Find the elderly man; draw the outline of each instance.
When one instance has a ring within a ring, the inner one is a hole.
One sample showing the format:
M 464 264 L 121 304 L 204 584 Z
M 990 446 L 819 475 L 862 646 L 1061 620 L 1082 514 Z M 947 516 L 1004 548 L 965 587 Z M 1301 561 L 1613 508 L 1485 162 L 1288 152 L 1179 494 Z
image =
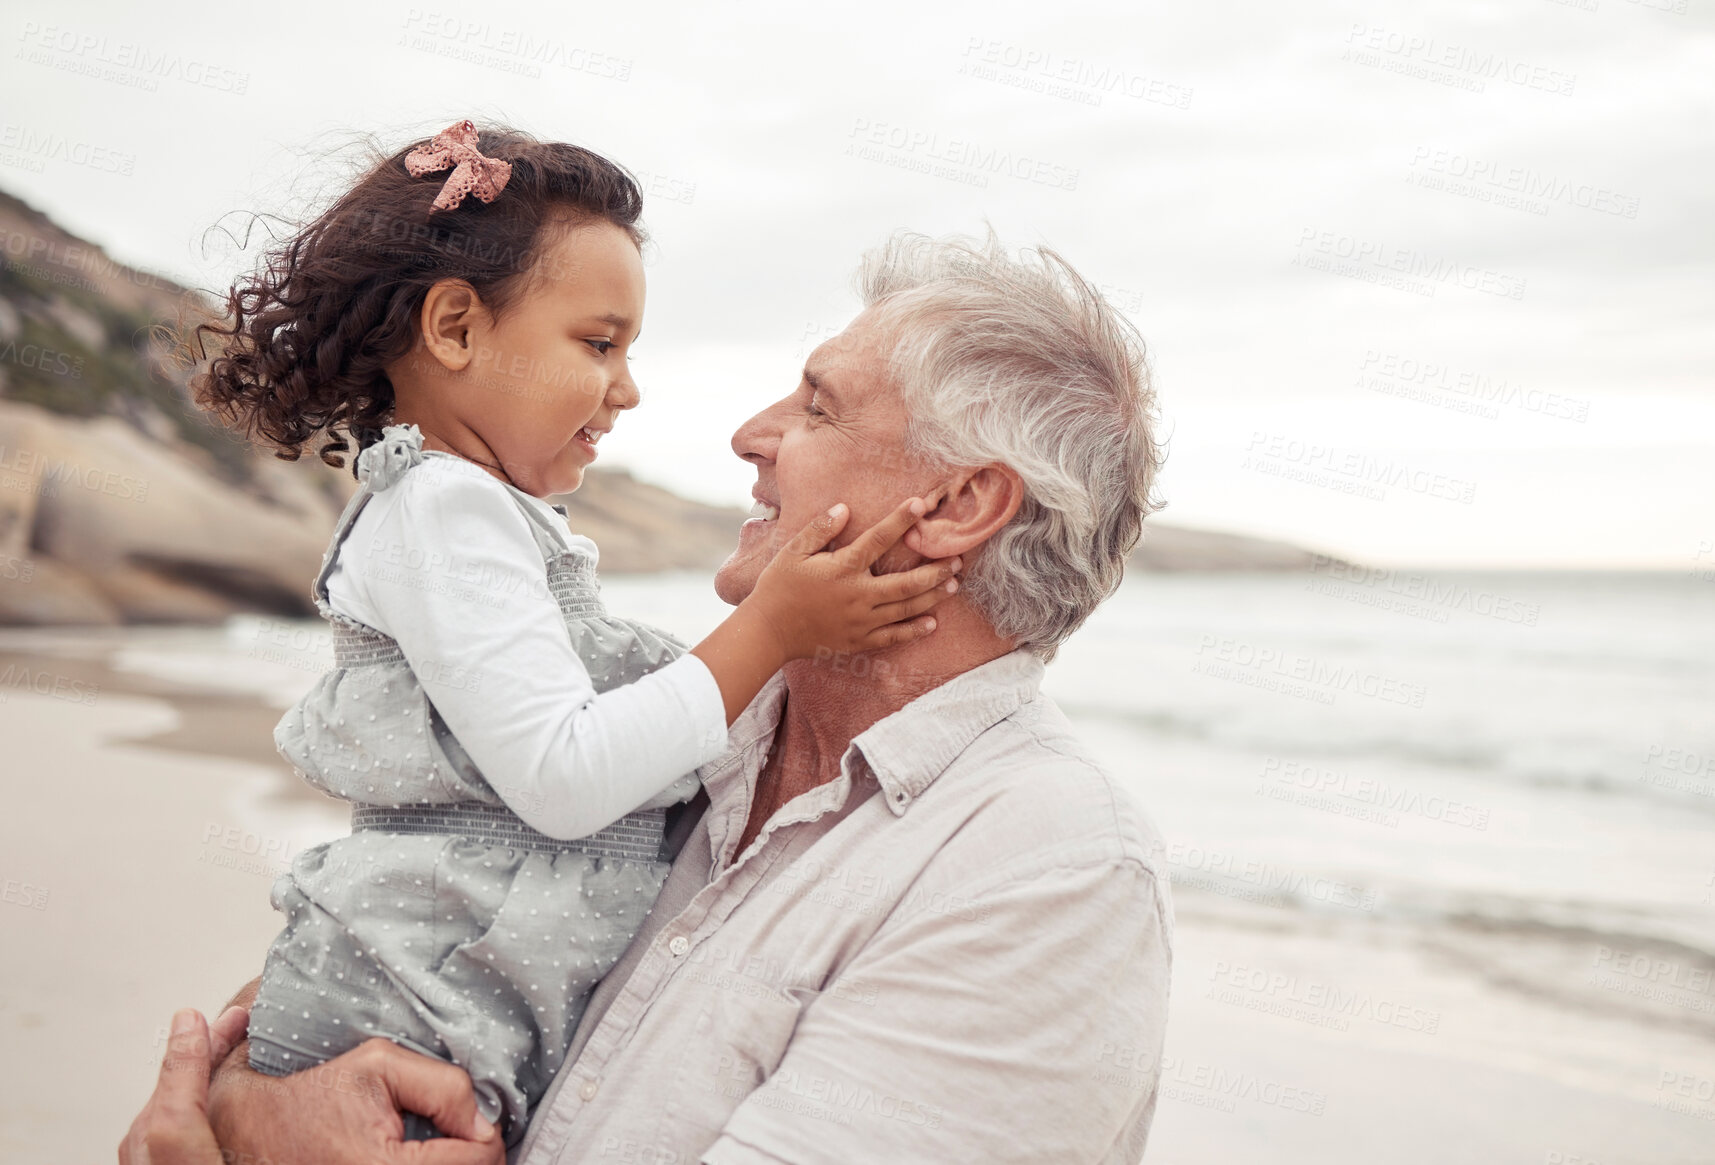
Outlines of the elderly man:
M 706 793 L 681 820 L 674 869 L 647 923 L 591 1002 L 566 1061 L 514 1157 L 523 1165 L 913 1161 L 1137 1162 L 1154 1113 L 1168 993 L 1172 923 L 1157 834 L 1081 744 L 1061 711 L 1038 691 L 1046 661 L 1116 587 L 1147 512 L 1156 466 L 1147 365 L 1136 334 L 1052 251 L 1013 261 L 999 246 L 903 236 L 865 257 L 862 314 L 809 357 L 796 390 L 741 425 L 731 444 L 757 471 L 757 512 L 715 582 L 729 604 L 744 598 L 785 537 L 840 500 L 852 508 L 847 532 L 863 531 L 906 495 L 924 496 L 929 508 L 877 571 L 958 555 L 967 562 L 962 591 L 939 605 L 934 635 L 885 652 L 794 661 L 774 677 L 730 729 L 730 752 L 700 772 Z M 278 1080 L 251 1075 L 240 1050 L 217 1069 L 207 1104 L 227 1159 L 302 1165 L 380 1159 L 498 1161 L 500 1142 L 477 1117 L 462 1072 L 374 1040 L 319 1069 Z M 199 1114 L 208 1055 L 198 1017 L 188 1016 L 164 1068 L 161 1088 L 134 1128 L 131 1155 L 149 1133 L 156 1163 L 220 1158 Z M 451 1137 L 400 1146 L 397 1107 L 428 1114 Z M 242 1028 L 235 1012 L 215 1026 L 216 1060 Z

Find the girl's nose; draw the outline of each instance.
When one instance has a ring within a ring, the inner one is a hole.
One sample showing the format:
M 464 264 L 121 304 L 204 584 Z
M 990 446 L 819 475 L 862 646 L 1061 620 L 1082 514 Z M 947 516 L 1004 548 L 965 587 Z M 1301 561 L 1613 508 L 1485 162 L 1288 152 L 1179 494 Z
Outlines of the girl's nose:
M 641 402 L 641 392 L 628 371 L 612 384 L 609 390 L 608 397 L 610 404 L 616 409 L 622 410 L 634 408 Z

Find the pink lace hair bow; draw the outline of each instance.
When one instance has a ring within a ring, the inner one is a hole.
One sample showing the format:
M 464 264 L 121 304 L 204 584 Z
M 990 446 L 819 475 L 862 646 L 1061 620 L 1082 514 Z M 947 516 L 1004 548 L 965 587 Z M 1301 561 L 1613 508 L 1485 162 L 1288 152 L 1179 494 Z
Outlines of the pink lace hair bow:
M 467 119 L 453 125 L 436 135 L 427 145 L 416 147 L 405 158 L 406 169 L 414 178 L 453 168 L 432 205 L 437 210 L 451 210 L 458 207 L 467 193 L 473 193 L 484 203 L 491 203 L 505 187 L 512 170 L 511 163 L 482 155 L 477 148 L 478 135 L 473 123 Z

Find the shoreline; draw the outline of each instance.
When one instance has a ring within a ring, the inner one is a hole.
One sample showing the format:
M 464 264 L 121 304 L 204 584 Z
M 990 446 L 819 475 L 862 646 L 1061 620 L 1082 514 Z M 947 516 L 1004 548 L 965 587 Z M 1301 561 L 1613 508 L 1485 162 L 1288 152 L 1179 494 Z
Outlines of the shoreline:
M 138 736 L 111 739 L 112 744 L 154 750 L 174 755 L 229 760 L 276 771 L 279 775 L 278 797 L 337 807 L 342 804 L 323 795 L 293 775 L 272 746 L 273 730 L 283 710 L 269 705 L 257 693 L 215 688 L 216 679 L 200 685 L 138 670 L 114 667 L 110 656 L 94 657 L 80 653 L 103 649 L 99 640 L 113 638 L 113 653 L 129 645 L 127 633 L 147 628 L 33 629 L 61 633 L 75 654 L 36 647 L 0 636 L 0 706 L 21 694 L 36 695 L 44 691 L 62 693 L 47 697 L 68 703 L 90 705 L 114 695 L 158 700 L 171 707 L 177 718 L 170 727 Z

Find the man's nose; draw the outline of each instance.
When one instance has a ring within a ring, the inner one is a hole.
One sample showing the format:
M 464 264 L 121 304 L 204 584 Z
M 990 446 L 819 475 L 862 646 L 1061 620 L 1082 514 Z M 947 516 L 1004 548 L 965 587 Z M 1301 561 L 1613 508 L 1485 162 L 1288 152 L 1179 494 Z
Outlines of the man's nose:
M 757 413 L 740 425 L 732 437 L 731 446 L 737 456 L 749 462 L 756 463 L 774 460 L 779 446 L 781 430 L 778 418 L 774 415 L 781 406 L 776 403 Z

